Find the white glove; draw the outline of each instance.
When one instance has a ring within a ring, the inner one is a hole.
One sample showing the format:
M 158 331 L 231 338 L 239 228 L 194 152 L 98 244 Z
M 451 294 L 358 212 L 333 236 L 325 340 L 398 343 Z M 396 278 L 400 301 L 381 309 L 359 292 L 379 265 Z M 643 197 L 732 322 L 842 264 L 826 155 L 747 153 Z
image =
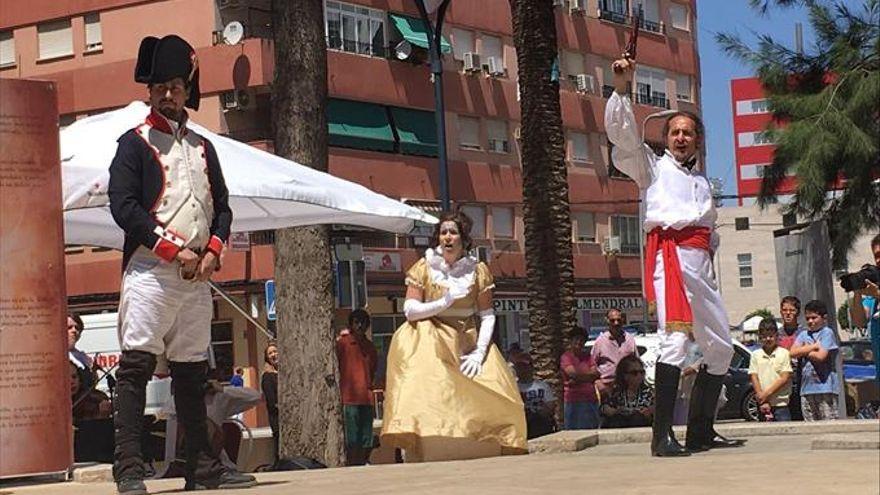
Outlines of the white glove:
M 404 306 L 404 313 L 408 321 L 413 322 L 429 318 L 438 314 L 452 305 L 455 300 L 451 292 L 447 291 L 444 296 L 436 300 L 428 302 L 422 302 L 415 299 L 406 299 Z
M 460 367 L 461 372 L 469 378 L 473 378 L 480 374 L 482 370 L 482 365 L 485 359 L 494 330 L 495 320 L 494 310 L 489 309 L 479 312 L 480 319 L 481 319 L 477 342 L 475 350 L 461 357 L 462 361 Z

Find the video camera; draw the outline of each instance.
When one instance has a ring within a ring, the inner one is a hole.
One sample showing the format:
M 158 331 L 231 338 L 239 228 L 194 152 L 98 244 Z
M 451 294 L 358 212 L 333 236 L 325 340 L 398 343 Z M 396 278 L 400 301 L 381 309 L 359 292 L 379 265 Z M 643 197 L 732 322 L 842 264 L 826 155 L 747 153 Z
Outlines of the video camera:
M 880 285 L 880 268 L 875 265 L 866 264 L 858 271 L 851 273 L 847 273 L 840 278 L 840 286 L 847 292 L 863 289 L 867 286 L 867 281 L 869 281 L 876 285 Z

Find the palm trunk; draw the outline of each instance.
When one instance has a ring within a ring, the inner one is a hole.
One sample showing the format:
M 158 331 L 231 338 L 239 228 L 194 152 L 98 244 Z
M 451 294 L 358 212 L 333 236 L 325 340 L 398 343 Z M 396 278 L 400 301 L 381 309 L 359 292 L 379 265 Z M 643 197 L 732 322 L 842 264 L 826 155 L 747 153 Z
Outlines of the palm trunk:
M 280 457 L 303 455 L 315 458 L 330 466 L 343 465 L 344 453 L 342 410 L 338 381 L 338 367 L 335 352 L 335 338 L 332 326 L 334 307 L 329 235 L 326 226 L 316 226 L 278 230 L 275 239 L 276 312 L 278 316 Z M 274 1 L 273 22 L 275 37 L 275 75 L 272 98 L 276 154 L 322 171 L 327 171 L 328 153 L 328 135 L 325 109 L 327 94 L 327 63 L 324 39 L 323 4 L 322 0 Z
M 519 70 L 518 76 L 521 98 L 521 147 L 527 283 L 529 298 L 529 327 L 532 356 L 537 376 L 551 384 L 557 392 L 561 392 L 559 362 L 565 336 L 575 323 L 573 266 L 571 240 L 571 226 L 558 81 L 552 81 L 553 67 L 558 55 L 554 9 L 550 0 L 510 0 Z

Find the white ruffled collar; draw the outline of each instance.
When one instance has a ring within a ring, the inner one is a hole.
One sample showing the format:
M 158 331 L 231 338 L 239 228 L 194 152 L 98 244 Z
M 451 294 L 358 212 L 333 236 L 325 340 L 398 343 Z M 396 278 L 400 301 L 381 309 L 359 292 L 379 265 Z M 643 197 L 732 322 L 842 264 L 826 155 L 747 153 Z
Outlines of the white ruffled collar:
M 479 262 L 478 259 L 470 255 L 465 255 L 450 266 L 445 260 L 442 255 L 439 247 L 435 248 L 428 248 L 425 253 L 425 257 L 426 261 L 432 281 L 436 284 L 447 286 L 454 285 L 463 289 L 469 288 L 473 284 L 475 279 L 476 267 Z

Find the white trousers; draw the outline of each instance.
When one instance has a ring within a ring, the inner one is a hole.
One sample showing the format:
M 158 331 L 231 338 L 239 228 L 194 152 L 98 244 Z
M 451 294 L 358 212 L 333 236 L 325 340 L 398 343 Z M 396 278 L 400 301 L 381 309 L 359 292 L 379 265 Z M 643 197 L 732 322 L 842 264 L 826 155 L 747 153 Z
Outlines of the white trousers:
M 677 251 L 687 298 L 691 306 L 693 317 L 693 331 L 695 339 L 703 355 L 703 361 L 709 373 L 715 375 L 724 375 L 728 371 L 733 352 L 728 319 L 716 282 L 711 258 L 708 252 L 702 249 L 686 247 L 677 247 Z M 665 280 L 662 253 L 658 252 L 653 280 L 657 302 L 657 315 L 659 323 L 658 334 L 660 338 L 660 355 L 658 362 L 681 367 L 687 356 L 687 334 L 679 331 L 666 332 L 665 315 Z
M 208 360 L 213 304 L 209 286 L 204 282 L 195 282 L 181 279 L 178 270 L 178 264 L 164 261 L 142 246 L 132 256 L 123 275 L 119 312 L 119 337 L 122 351 L 134 350 L 148 352 L 157 355 L 165 354 L 170 362 L 198 362 Z

